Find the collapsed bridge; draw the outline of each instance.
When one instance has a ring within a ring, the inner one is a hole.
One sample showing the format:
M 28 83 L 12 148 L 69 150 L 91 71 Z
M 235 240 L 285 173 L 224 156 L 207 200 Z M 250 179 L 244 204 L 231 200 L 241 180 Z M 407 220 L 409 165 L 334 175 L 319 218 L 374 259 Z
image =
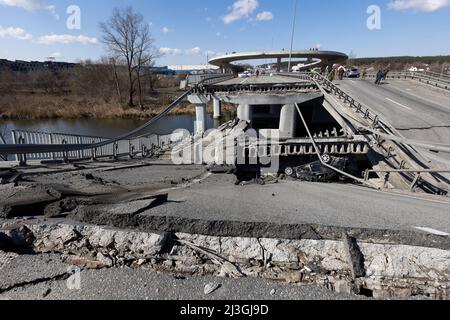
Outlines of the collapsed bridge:
M 242 79 L 229 74 L 203 76 L 197 83 L 188 82 L 192 87 L 182 95 L 157 116 L 144 125 L 124 135 L 111 139 L 55 139 L 51 136 L 47 139 L 36 138 L 36 134 L 28 132 L 14 133 L 14 145 L 0 144 L 0 155 L 16 155 L 17 160 L 23 165 L 29 157 L 36 159 L 36 155 L 45 155 L 52 160 L 62 159 L 66 161 L 91 160 L 100 157 L 148 157 L 155 154 L 154 150 L 174 143 L 174 153 L 182 152 L 184 148 L 191 148 L 198 142 L 213 145 L 214 159 L 210 165 L 222 164 L 227 152 L 221 143 L 206 134 L 206 109 L 208 102 L 213 101 L 215 116 L 219 116 L 222 102 L 237 106 L 237 120 L 219 128 L 235 139 L 236 151 L 232 156 L 237 169 L 252 174 L 268 173 L 262 159 L 275 157 L 281 160 L 273 175 L 282 173 L 295 178 L 304 177 L 305 170 L 309 172 L 308 179 L 319 181 L 332 173 L 358 183 L 376 188 L 392 188 L 422 191 L 435 194 L 448 194 L 450 184 L 448 167 L 435 164 L 423 150 L 437 152 L 450 152 L 450 145 L 407 139 L 382 116 L 360 102 L 318 73 L 281 73 L 272 75 Z M 187 99 L 196 107 L 196 123 L 194 137 L 151 137 L 146 133 L 151 126 Z M 239 136 L 238 129 L 245 134 L 251 132 L 256 134 L 256 142 Z M 342 54 L 321 62 L 326 64 L 343 58 Z M 245 165 L 238 164 L 236 159 L 245 159 Z M 286 53 L 281 53 L 278 58 L 285 57 Z

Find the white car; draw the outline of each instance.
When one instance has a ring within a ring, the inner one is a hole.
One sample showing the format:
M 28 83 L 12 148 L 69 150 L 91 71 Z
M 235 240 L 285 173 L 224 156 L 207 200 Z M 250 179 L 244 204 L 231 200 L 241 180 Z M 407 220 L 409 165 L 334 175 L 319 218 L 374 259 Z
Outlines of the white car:
M 251 72 L 247 71 L 244 72 L 237 75 L 239 76 L 237 77 L 242 78 L 247 78 L 252 76 Z

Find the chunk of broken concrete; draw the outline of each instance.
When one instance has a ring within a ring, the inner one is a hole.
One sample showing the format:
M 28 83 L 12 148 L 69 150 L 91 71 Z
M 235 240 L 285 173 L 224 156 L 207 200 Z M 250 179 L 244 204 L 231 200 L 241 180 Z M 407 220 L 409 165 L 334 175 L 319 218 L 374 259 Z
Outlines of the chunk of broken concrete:
M 25 249 L 31 247 L 35 239 L 33 232 L 25 226 L 12 226 L 0 231 L 0 249 Z
M 204 289 L 205 296 L 211 294 L 217 290 L 222 286 L 221 284 L 216 282 L 212 282 L 212 283 L 207 284 Z
M 106 225 L 117 227 L 128 227 L 136 224 L 135 217 L 140 214 L 165 202 L 167 202 L 168 196 L 166 193 L 161 195 L 154 196 L 141 200 L 111 204 L 100 204 L 96 205 L 80 206 L 73 212 L 72 217 L 82 222 L 95 224 Z
M 78 202 L 74 199 L 63 199 L 65 200 L 58 201 L 50 204 L 45 207 L 44 211 L 44 215 L 49 218 L 55 218 L 73 211 L 77 208 L 78 204 Z
M 61 199 L 61 193 L 54 189 L 39 186 L 37 187 L 22 187 L 12 188 L 6 192 L 3 192 L 0 196 L 0 218 L 10 218 L 24 216 L 34 216 L 43 214 L 43 212 L 46 206 L 51 203 Z

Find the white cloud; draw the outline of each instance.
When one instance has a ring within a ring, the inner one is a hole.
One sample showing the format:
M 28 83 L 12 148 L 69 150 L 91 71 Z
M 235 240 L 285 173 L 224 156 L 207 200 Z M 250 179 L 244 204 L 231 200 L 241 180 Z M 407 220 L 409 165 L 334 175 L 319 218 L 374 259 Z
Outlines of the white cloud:
M 50 5 L 46 7 L 46 9 L 56 20 L 60 20 L 60 17 L 56 10 L 56 6 L 54 5 Z
M 166 34 L 170 32 L 169 28 L 165 27 L 164 26 L 161 30 L 162 32 Z
M 220 31 L 219 33 L 218 31 L 216 34 L 217 37 L 220 37 L 221 35 Z
M 182 54 L 182 50 L 175 48 L 174 48 L 163 47 L 159 49 L 159 52 L 163 54 L 172 55 L 180 55 Z
M 230 12 L 222 18 L 222 19 L 225 24 L 229 24 L 234 22 L 243 18 L 249 18 L 252 13 L 256 10 L 259 5 L 259 1 L 257 0 L 236 0 L 230 8 Z
M 274 19 L 272 12 L 266 11 L 257 14 L 256 19 L 258 21 L 269 21 Z
M 212 17 L 207 17 L 206 20 L 208 22 L 212 22 L 213 18 L 212 20 Z
M 186 53 L 189 54 L 193 55 L 197 55 L 201 53 L 201 48 L 199 47 L 196 47 L 186 50 Z
M 450 6 L 450 0 L 394 0 L 388 4 L 388 7 L 395 10 L 405 11 L 406 10 L 413 10 L 425 12 L 433 12 L 449 6 Z
M 26 33 L 24 29 L 11 27 L 4 28 L 0 25 L 0 38 L 12 38 L 22 40 L 30 40 L 34 37 L 30 34 Z
M 57 58 L 62 57 L 62 53 L 60 52 L 55 52 L 51 54 L 50 55 L 49 57 Z
M 0 5 L 6 6 L 17 7 L 24 9 L 28 11 L 32 11 L 37 10 L 42 8 L 43 6 L 44 1 L 42 0 L 0 0 Z
M 57 35 L 53 34 L 55 35 L 47 35 L 39 37 L 37 41 L 40 44 L 62 44 L 79 43 L 85 45 L 93 44 L 97 44 L 99 41 L 95 38 L 82 35 L 77 36 L 71 35 Z

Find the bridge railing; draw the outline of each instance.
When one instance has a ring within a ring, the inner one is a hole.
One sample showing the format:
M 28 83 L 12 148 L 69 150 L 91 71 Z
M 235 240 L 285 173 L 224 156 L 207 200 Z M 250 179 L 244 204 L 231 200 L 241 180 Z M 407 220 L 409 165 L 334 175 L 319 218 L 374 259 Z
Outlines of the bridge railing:
M 127 140 L 121 140 L 98 148 L 61 152 L 50 152 L 27 154 L 19 154 L 13 155 L 16 161 L 25 165 L 27 160 L 47 161 L 75 161 L 88 159 L 92 160 L 104 158 L 118 158 L 127 156 L 132 158 L 137 156 L 146 157 L 154 155 L 158 151 L 165 147 L 182 140 L 182 136 L 150 134 L 152 135 L 143 136 Z M 11 132 L 13 145 L 67 145 L 92 145 L 102 143 L 110 139 L 102 137 L 55 133 L 36 132 L 21 130 L 14 130 Z
M 442 78 L 438 78 L 438 77 L 421 72 L 414 72 L 405 71 L 401 72 L 390 72 L 386 78 L 389 79 L 411 79 L 431 85 L 444 89 L 450 90 L 450 79 Z M 371 78 L 376 78 L 376 73 L 369 73 L 365 76 Z
M 2 144 L 6 144 L 6 142 L 3 137 L 1 133 L 0 134 L 0 145 Z M 7 157 L 0 154 L 0 161 L 6 161 L 7 159 Z
M 446 80 L 450 81 L 450 74 L 442 73 L 438 73 L 430 71 L 424 71 L 423 74 L 431 76 L 435 78 Z
M 234 74 L 207 74 L 205 75 L 191 75 L 187 76 L 186 81 L 186 85 L 189 87 L 193 87 L 201 84 L 208 85 L 209 85 L 230 79 L 234 78 Z
M 331 94 L 335 96 L 359 116 L 360 121 L 348 116 L 348 120 L 356 120 L 361 129 L 366 130 L 371 133 L 374 139 L 373 143 L 373 147 L 388 160 L 393 168 L 392 173 L 396 173 L 401 175 L 404 180 L 410 182 L 410 188 L 413 189 L 420 183 L 423 190 L 430 193 L 439 194 L 447 194 L 448 190 L 440 188 L 442 183 L 448 187 L 447 179 L 439 174 L 448 172 L 448 170 L 438 169 L 428 169 L 424 163 L 416 157 L 420 154 L 416 147 L 420 147 L 432 150 L 439 150 L 445 152 L 449 152 L 450 150 L 447 145 L 433 144 L 405 139 L 398 131 L 398 130 L 372 109 L 364 105 L 349 95 L 337 86 L 321 75 L 313 72 L 311 76 L 316 81 Z M 385 171 L 380 171 L 373 170 L 373 172 L 386 173 L 385 178 L 388 183 L 390 174 Z M 424 177 L 425 173 L 431 174 L 431 177 Z M 386 140 L 393 143 L 385 145 Z M 363 122 L 368 123 L 367 127 L 363 126 Z M 412 167 L 410 170 L 406 167 Z

